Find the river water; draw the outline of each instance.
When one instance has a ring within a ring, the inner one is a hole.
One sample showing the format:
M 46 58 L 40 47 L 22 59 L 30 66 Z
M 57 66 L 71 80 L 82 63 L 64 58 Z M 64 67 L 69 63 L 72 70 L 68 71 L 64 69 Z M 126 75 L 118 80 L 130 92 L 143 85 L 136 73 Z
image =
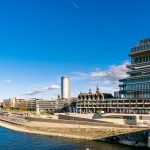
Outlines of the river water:
M 61 138 L 44 136 L 31 134 L 23 133 L 14 131 L 4 128 L 0 127 L 0 150 L 136 150 L 136 148 L 133 148 L 125 146 L 115 144 L 111 144 L 99 142 L 89 141 L 75 140 L 71 140 L 67 138 Z

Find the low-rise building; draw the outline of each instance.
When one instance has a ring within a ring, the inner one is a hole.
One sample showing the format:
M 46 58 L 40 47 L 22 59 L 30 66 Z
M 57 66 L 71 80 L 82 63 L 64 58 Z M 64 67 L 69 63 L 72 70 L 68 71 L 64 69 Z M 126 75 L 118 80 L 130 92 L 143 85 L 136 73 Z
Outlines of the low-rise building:
M 27 108 L 27 104 L 25 99 L 15 97 L 11 99 L 7 99 L 3 100 L 3 108 L 8 109 L 21 109 L 26 110 Z
M 31 111 L 35 111 L 36 109 L 36 101 L 42 101 L 44 99 L 31 98 L 32 99 L 28 99 L 26 100 L 27 104 L 27 110 Z
M 101 111 L 105 112 L 106 113 L 119 113 L 136 114 L 149 114 L 150 112 L 150 103 L 149 99 L 127 99 L 111 98 L 111 94 L 106 94 L 100 93 L 97 89 L 96 93 L 92 94 L 91 92 L 87 93 L 80 93 L 78 97 L 76 108 L 77 108 L 77 112 L 84 113 L 95 113 Z
M 104 103 L 103 105 L 104 100 L 108 99 L 113 98 L 112 94 L 106 93 L 101 93 L 98 87 L 97 88 L 96 93 L 92 93 L 90 89 L 89 92 L 90 93 L 80 93 L 78 97 L 77 104 L 76 103 L 77 112 L 84 113 L 92 113 L 99 112 L 103 110 L 107 111 L 106 110 Z
M 38 106 L 38 109 L 41 111 L 54 111 L 63 109 L 63 108 L 68 106 L 68 101 L 67 99 L 63 99 L 49 100 L 38 99 L 34 98 L 30 99 L 26 99 L 16 98 L 16 97 L 12 99 L 7 99 L 3 100 L 3 108 L 6 109 L 14 109 L 23 110 L 36 111 Z
M 40 109 L 38 110 L 40 111 L 54 112 L 53 111 L 64 109 L 63 108 L 68 106 L 68 100 L 64 99 L 58 99 L 56 100 L 37 100 L 36 103 L 36 108 Z

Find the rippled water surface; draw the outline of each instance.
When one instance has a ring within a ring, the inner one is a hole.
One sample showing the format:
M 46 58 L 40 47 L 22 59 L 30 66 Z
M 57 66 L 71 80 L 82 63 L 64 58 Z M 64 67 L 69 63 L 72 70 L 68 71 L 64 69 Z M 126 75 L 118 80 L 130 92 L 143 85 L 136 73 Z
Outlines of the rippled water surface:
M 88 141 L 72 140 L 65 138 L 60 138 L 44 136 L 37 135 L 31 134 L 22 133 L 6 129 L 7 128 L 1 128 L 0 126 L 0 150 L 133 150 L 133 148 L 131 148 L 124 146 L 113 144 L 104 143 L 98 142 Z

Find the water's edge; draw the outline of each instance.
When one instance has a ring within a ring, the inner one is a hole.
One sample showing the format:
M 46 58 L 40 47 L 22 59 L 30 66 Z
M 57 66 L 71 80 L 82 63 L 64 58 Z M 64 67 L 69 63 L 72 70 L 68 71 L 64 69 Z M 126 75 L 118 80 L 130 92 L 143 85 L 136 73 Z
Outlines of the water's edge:
M 35 134 L 40 135 L 51 136 L 55 137 L 68 138 L 77 140 L 88 141 L 88 140 L 92 141 L 93 139 L 86 138 L 81 136 L 69 135 L 65 134 L 53 133 L 42 131 L 37 130 L 33 130 L 25 126 L 14 124 L 12 122 L 12 125 L 9 121 L 9 123 L 4 121 L 0 121 L 0 126 L 8 129 L 20 132 L 22 132 L 30 134 Z M 147 145 L 133 145 L 135 144 L 131 141 L 121 141 L 123 140 L 118 141 L 114 141 L 114 139 L 110 138 L 112 139 L 108 138 L 102 138 L 104 139 L 94 140 L 95 141 L 100 142 L 111 143 L 116 144 L 120 144 L 130 146 L 144 147 L 147 148 Z
M 71 135 L 56 133 L 52 133 L 44 131 L 36 130 L 34 128 L 34 130 L 29 127 L 15 124 L 15 125 L 10 123 L 9 121 L 9 123 L 4 121 L 0 121 L 0 126 L 5 128 L 20 132 L 22 132 L 32 134 L 44 135 L 49 136 L 63 137 L 75 139 L 89 140 L 93 140 L 91 139 L 86 137 Z

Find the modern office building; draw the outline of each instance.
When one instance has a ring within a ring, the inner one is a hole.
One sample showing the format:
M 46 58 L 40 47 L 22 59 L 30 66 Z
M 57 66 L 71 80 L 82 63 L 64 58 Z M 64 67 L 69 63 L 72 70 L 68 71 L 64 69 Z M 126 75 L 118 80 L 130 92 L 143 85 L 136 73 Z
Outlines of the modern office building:
M 31 111 L 35 111 L 36 109 L 36 102 L 38 101 L 42 101 L 44 99 L 31 98 L 26 100 L 27 106 L 27 110 Z
M 69 104 L 67 99 L 60 99 L 50 100 L 46 100 L 34 98 L 28 99 L 14 98 L 12 99 L 7 99 L 3 100 L 3 105 L 2 105 L 4 109 L 13 109 L 22 110 L 35 111 L 37 108 L 38 106 L 39 110 L 40 111 L 45 111 L 47 112 L 58 111 L 66 107 L 68 107 Z
M 51 112 L 63 109 L 64 107 L 68 107 L 68 101 L 65 99 L 59 99 L 55 100 L 40 100 L 36 101 L 36 108 L 40 109 L 38 110 L 41 111 Z
M 70 99 L 71 97 L 71 91 L 70 87 L 71 89 L 70 84 L 70 78 L 65 76 L 61 77 L 61 98 L 66 99 Z
M 93 112 L 96 112 L 96 110 L 102 110 L 106 113 L 120 113 L 149 114 L 150 112 L 150 38 L 142 40 L 141 40 L 139 44 L 138 44 L 132 48 L 131 47 L 131 52 L 129 55 L 131 58 L 131 64 L 127 66 L 127 74 L 130 75 L 126 78 L 118 80 L 122 83 L 118 86 L 120 87 L 120 91 L 115 93 L 115 98 L 107 98 L 100 93 L 101 92 L 97 92 L 94 95 L 90 93 L 86 94 L 80 93 L 78 97 L 77 104 L 77 111 L 83 113 L 89 112 L 89 110 Z
M 129 77 L 124 79 L 119 80 L 123 83 L 120 86 L 120 93 L 124 94 L 124 97 L 128 99 L 150 99 L 150 38 L 147 39 L 141 40 L 140 43 L 132 48 L 131 47 L 131 52 L 129 55 L 131 58 L 131 64 L 129 65 L 127 65 L 127 72 L 129 75 Z
M 121 99 L 125 98 L 124 97 L 123 93 L 122 95 L 120 91 L 115 91 L 114 94 L 114 98 Z

